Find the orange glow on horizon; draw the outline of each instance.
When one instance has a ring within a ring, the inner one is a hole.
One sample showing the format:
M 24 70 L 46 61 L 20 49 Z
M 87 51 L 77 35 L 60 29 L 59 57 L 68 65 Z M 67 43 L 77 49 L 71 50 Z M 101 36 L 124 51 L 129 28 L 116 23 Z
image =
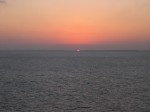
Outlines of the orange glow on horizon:
M 17 43 L 21 44 L 22 43 L 26 43 L 44 45 L 69 45 L 76 46 L 81 45 L 86 46 L 99 45 L 99 46 L 103 45 L 114 44 L 124 44 L 140 42 L 146 43 L 150 42 L 150 31 L 149 33 L 150 25 L 150 14 L 149 16 L 150 8 L 150 1 L 146 0 L 127 0 L 123 1 L 117 0 L 113 1 L 105 0 L 107 1 L 95 0 L 60 0 L 32 0 L 34 1 L 28 0 L 25 1 L 21 0 L 7 0 L 7 4 L 3 5 L 1 3 L 0 10 L 0 45 L 1 43 L 5 44 L 5 41 Z

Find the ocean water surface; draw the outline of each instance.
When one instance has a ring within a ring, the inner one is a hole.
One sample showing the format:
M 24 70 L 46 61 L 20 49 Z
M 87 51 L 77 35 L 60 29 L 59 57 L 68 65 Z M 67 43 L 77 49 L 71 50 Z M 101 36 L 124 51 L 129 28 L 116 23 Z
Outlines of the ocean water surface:
M 0 112 L 150 112 L 150 52 L 135 52 L 137 51 L 129 52 L 115 52 L 86 51 L 76 52 L 72 51 L 0 51 Z

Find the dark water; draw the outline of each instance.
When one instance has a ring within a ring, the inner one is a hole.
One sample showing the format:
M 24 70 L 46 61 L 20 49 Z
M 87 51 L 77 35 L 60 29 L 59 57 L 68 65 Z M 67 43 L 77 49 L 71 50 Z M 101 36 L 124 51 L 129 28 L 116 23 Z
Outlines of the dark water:
M 32 52 L 8 52 L 4 51 L 0 53 L 0 112 L 150 112 L 150 52 L 77 52 L 50 52 L 46 51 Z

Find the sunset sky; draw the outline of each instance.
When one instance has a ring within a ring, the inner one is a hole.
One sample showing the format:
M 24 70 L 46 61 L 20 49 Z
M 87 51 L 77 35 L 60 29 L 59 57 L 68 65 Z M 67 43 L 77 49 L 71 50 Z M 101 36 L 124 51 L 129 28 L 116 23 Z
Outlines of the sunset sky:
M 71 49 L 110 50 L 117 49 L 115 50 L 127 49 L 125 50 L 139 49 L 150 50 L 150 0 L 5 0 L 0 0 L 0 49 L 55 49 L 53 50 L 62 49 L 66 50 Z

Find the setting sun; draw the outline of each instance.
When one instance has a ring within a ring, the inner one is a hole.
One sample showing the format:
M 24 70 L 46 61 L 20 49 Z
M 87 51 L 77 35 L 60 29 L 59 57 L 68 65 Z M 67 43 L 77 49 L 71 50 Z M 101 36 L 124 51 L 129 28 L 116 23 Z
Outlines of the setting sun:
M 150 112 L 150 0 L 0 0 L 0 112 Z

